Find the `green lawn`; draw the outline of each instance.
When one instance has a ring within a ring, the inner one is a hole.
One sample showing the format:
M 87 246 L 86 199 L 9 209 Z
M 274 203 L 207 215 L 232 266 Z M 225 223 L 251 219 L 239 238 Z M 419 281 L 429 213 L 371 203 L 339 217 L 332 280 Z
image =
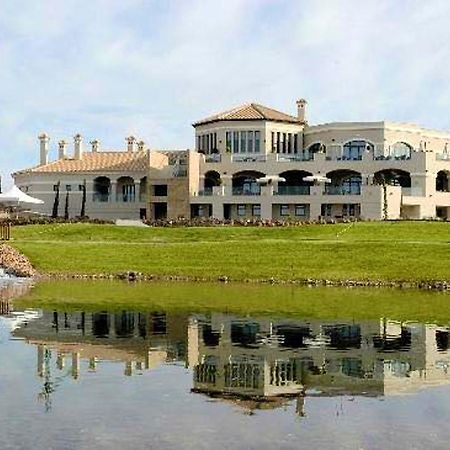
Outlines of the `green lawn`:
M 299 227 L 273 228 L 255 227 L 155 228 L 118 227 L 111 225 L 67 224 L 14 227 L 12 244 L 28 256 L 38 270 L 47 273 L 113 274 L 130 270 L 156 275 L 178 275 L 216 279 L 222 275 L 234 280 L 255 279 L 304 279 L 309 278 L 377 280 L 450 280 L 450 223 L 430 222 L 378 222 L 330 225 L 307 225 Z

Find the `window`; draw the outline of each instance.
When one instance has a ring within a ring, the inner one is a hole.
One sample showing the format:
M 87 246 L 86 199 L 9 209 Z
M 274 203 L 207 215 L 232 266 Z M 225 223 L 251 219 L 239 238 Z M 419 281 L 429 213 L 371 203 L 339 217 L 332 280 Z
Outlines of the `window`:
M 255 153 L 259 153 L 260 151 L 260 131 L 255 131 L 254 134 L 254 151 Z
M 364 152 L 367 150 L 373 149 L 373 145 L 363 140 L 356 140 L 348 142 L 344 145 L 342 159 L 345 160 L 361 160 Z
M 259 204 L 256 204 L 252 205 L 252 215 L 258 217 L 262 216 L 261 215 L 261 205 Z
M 245 216 L 246 214 L 246 205 L 237 205 L 237 215 L 240 216 Z
M 238 153 L 239 151 L 239 132 L 234 132 L 233 135 L 233 153 Z
M 247 140 L 246 142 L 247 136 L 247 132 L 245 131 L 241 131 L 240 134 L 240 153 L 246 153 L 247 149 Z
M 227 131 L 226 134 L 226 150 L 227 152 L 231 152 L 232 148 L 232 133 L 229 131 Z
M 302 217 L 306 216 L 306 205 L 295 205 L 295 216 Z
M 55 191 L 55 192 L 59 189 L 59 185 L 58 184 L 54 184 L 53 187 L 53 191 Z
M 247 134 L 247 151 L 250 153 L 254 152 L 253 151 L 253 147 L 254 139 L 253 141 L 254 132 L 252 131 L 248 131 Z
M 289 205 L 280 205 L 280 216 L 289 216 L 290 214 L 290 209 Z
M 72 190 L 72 186 L 70 185 L 66 185 L 66 187 L 65 187 L 67 192 L 73 191 Z
M 294 153 L 298 153 L 298 135 L 296 134 L 294 134 L 294 145 L 293 143 L 294 147 Z
M 206 209 L 204 205 L 199 205 L 198 208 L 198 216 L 201 217 L 205 217 L 206 215 Z
M 78 186 L 78 190 L 81 191 L 85 190 L 84 189 L 84 185 L 83 184 L 79 184 Z
M 153 188 L 153 195 L 156 196 L 167 196 L 167 185 L 154 185 Z

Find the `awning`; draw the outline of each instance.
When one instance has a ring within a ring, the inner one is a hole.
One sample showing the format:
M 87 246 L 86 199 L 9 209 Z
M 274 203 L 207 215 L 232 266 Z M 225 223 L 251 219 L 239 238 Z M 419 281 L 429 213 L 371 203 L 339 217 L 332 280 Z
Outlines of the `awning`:
M 286 179 L 277 175 L 269 175 L 260 178 L 256 180 L 259 184 L 270 184 L 273 182 L 285 182 L 286 180 Z
M 44 201 L 37 198 L 32 197 L 22 191 L 16 186 L 14 185 L 11 189 L 4 193 L 0 194 L 0 203 L 14 203 L 18 204 L 22 203 L 33 204 L 44 204 Z
M 324 183 L 331 183 L 331 179 L 330 179 L 325 176 L 318 174 L 314 175 L 310 175 L 303 178 L 303 180 L 309 182 L 313 182 L 317 184 Z

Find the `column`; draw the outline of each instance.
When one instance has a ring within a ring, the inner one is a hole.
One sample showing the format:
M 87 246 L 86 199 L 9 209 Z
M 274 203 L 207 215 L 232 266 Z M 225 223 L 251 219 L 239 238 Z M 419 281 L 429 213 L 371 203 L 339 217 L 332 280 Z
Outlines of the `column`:
M 80 366 L 80 353 L 78 352 L 73 352 L 72 355 L 72 361 L 71 374 L 73 378 L 73 379 L 77 380 L 79 378 Z

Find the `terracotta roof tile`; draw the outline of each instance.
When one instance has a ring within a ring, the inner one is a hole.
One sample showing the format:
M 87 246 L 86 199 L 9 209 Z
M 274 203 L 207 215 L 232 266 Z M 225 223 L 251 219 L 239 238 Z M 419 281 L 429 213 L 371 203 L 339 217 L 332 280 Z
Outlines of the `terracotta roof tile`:
M 30 173 L 48 173 L 61 172 L 65 173 L 88 172 L 106 171 L 110 172 L 119 171 L 147 171 L 149 168 L 149 162 L 148 151 L 127 152 L 119 151 L 102 151 L 98 152 L 84 152 L 81 159 L 66 158 L 54 161 L 47 164 L 19 171 L 17 174 Z
M 194 127 L 212 122 L 230 120 L 266 120 L 279 122 L 302 123 L 298 118 L 264 106 L 254 103 L 245 104 L 209 117 L 205 119 L 198 121 L 193 124 Z

